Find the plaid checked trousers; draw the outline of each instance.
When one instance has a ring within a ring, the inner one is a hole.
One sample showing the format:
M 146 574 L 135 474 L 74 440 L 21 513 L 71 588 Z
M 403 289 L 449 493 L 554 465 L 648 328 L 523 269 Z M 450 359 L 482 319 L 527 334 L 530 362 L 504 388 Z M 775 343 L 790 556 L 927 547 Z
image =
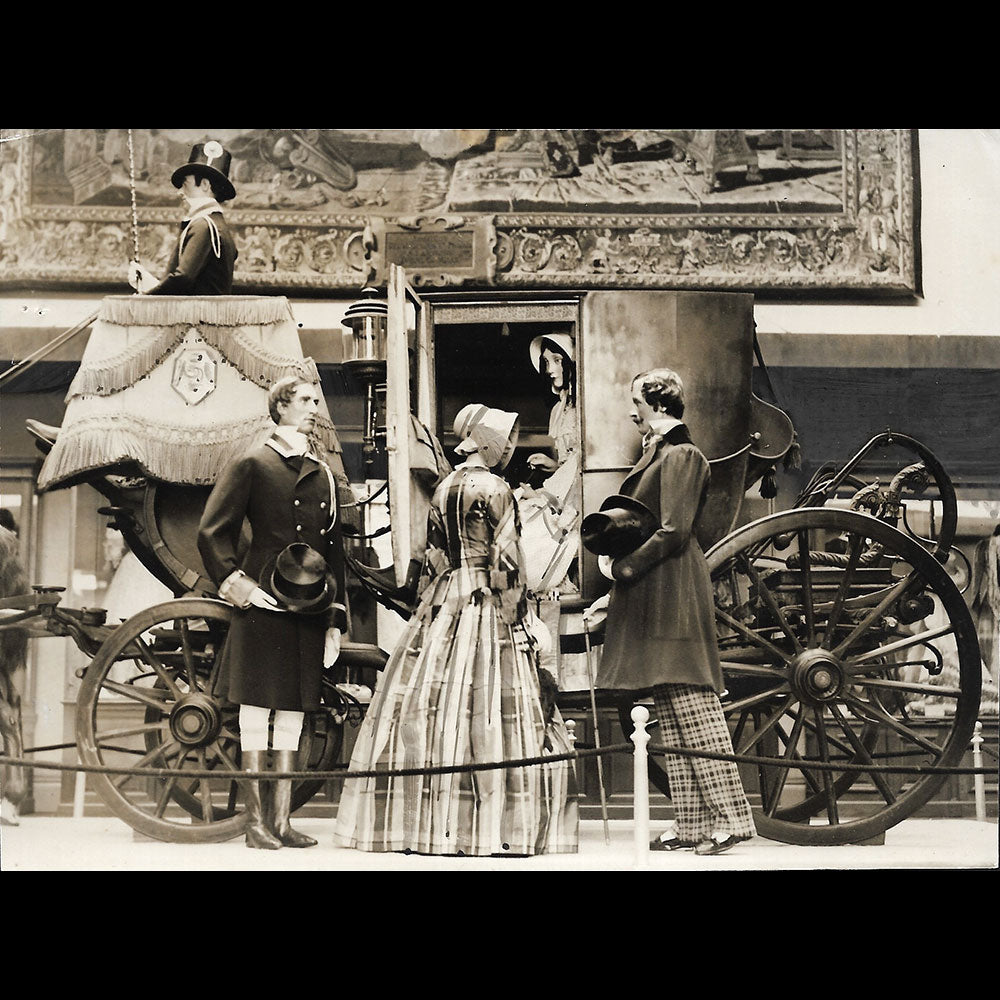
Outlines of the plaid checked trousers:
M 708 839 L 715 833 L 729 834 L 744 838 L 752 837 L 756 832 L 750 807 L 736 766 L 733 762 L 668 754 L 664 757 L 676 819 L 676 835 L 680 840 L 700 841 Z M 652 692 L 660 726 L 660 742 L 669 745 L 724 754 L 733 754 L 731 736 L 717 695 L 711 688 L 684 684 L 655 685 Z

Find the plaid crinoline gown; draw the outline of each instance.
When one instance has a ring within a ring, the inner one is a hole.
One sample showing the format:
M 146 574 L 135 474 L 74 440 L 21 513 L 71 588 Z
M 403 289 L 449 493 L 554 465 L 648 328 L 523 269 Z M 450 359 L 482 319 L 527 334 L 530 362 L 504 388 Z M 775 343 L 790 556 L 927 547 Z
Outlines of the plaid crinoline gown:
M 352 754 L 350 770 L 398 769 L 500 761 L 565 753 L 572 747 L 557 707 L 546 723 L 532 653 L 523 625 L 526 610 L 517 506 L 506 482 L 482 467 L 460 466 L 439 485 L 431 505 L 420 603 L 382 673 Z M 574 763 L 567 760 L 527 767 L 399 777 L 345 779 L 335 835 L 337 845 L 371 851 L 410 851 L 429 854 L 516 855 L 577 852 L 578 820 Z

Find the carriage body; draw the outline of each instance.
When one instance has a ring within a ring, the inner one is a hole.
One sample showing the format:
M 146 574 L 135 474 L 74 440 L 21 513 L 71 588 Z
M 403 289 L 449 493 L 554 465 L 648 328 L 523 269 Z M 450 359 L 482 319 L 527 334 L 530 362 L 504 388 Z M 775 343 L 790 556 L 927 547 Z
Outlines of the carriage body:
M 743 767 L 763 835 L 796 843 L 843 843 L 870 838 L 927 801 L 964 750 L 979 708 L 978 644 L 963 599 L 941 566 L 954 534 L 954 494 L 940 465 L 917 446 L 946 514 L 938 538 L 927 544 L 900 531 L 899 510 L 837 509 L 848 473 L 812 484 L 795 509 L 740 525 L 744 493 L 778 465 L 794 443 L 791 423 L 781 411 L 754 396 L 751 383 L 754 352 L 753 295 L 738 293 L 592 291 L 555 302 L 509 304 L 488 310 L 490 320 L 532 323 L 529 334 L 554 319 L 577 338 L 581 453 L 577 503 L 581 511 L 595 510 L 617 487 L 639 453 L 639 440 L 626 416 L 630 379 L 639 372 L 664 365 L 680 372 L 688 391 L 685 420 L 712 467 L 711 487 L 699 533 L 716 585 L 719 638 L 729 691 L 724 702 L 738 751 L 756 761 Z M 145 421 L 155 397 L 159 421 L 196 429 L 174 437 L 176 464 L 153 468 L 134 440 L 118 455 L 80 447 L 76 466 L 55 457 L 41 489 L 88 482 L 108 499 L 107 513 L 144 566 L 173 592 L 176 600 L 145 609 L 118 627 L 99 625 L 78 703 L 77 740 L 84 763 L 131 769 L 125 775 L 95 775 L 99 793 L 118 816 L 149 836 L 181 841 L 222 840 L 239 834 L 245 821 L 237 798 L 238 732 L 235 712 L 212 696 L 212 670 L 233 611 L 217 598 L 197 555 L 197 525 L 212 482 L 225 459 L 269 433 L 265 386 L 285 372 L 307 370 L 288 307 L 254 299 L 270 322 L 249 324 L 236 296 L 229 298 L 238 331 L 228 342 L 205 316 L 206 300 L 162 299 L 164 333 L 133 323 L 135 341 L 160 337 L 130 370 Z M 402 585 L 415 556 L 411 510 L 421 498 L 409 445 L 411 421 L 445 441 L 453 406 L 467 386 L 446 386 L 438 349 L 452 329 L 465 331 L 480 302 L 418 294 L 395 267 L 389 282 L 389 347 L 386 442 L 395 582 Z M 920 644 L 913 636 L 933 610 L 946 622 L 927 642 L 946 641 L 960 677 L 942 690 L 952 706 L 951 725 L 935 740 L 918 733 L 907 706 L 933 686 L 924 676 L 900 681 L 899 661 Z M 339 760 L 344 721 L 358 719 L 364 708 L 330 678 L 328 708 L 314 720 L 303 747 L 311 768 L 324 770 Z M 199 420 L 189 381 L 187 399 L 175 384 L 180 352 L 207 346 L 215 356 L 217 417 Z M 124 394 L 95 379 L 121 360 L 96 340 L 99 357 L 83 361 L 86 379 L 80 426 L 108 430 L 98 411 Z M 901 756 L 925 754 L 929 770 L 904 789 L 881 775 L 880 741 L 888 732 L 902 745 Z M 564 624 L 607 587 L 592 557 L 581 548 L 575 591 L 561 596 Z M 861 779 L 874 783 L 877 800 L 860 820 L 839 815 L 837 800 Z M 345 643 L 341 660 L 377 670 L 386 660 L 386 641 Z M 492 406 L 505 404 L 502 365 L 498 382 L 482 385 L 477 397 Z M 809 553 L 829 549 L 847 560 L 820 568 Z M 297 783 L 299 804 L 316 792 L 318 781 Z M 340 447 L 329 424 L 329 455 L 337 466 Z M 668 791 L 662 768 L 649 773 L 656 787 Z M 72 409 L 59 437 L 73 441 Z M 881 547 L 871 564 L 860 565 L 872 544 Z M 599 655 L 599 635 L 585 658 Z M 129 307 L 113 301 L 119 319 Z

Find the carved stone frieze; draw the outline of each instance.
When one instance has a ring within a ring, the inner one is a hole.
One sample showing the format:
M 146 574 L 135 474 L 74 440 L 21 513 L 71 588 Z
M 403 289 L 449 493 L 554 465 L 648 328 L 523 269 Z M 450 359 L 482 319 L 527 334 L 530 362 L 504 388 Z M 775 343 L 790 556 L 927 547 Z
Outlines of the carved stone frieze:
M 191 135 L 219 133 L 232 149 L 237 200 L 225 210 L 238 247 L 236 292 L 355 289 L 384 279 L 388 263 L 402 262 L 414 284 L 426 287 L 667 287 L 914 292 L 918 288 L 914 130 L 133 130 L 138 159 L 130 175 L 122 130 L 2 130 L 0 146 L 0 287 L 122 286 L 136 237 L 142 262 L 161 275 L 177 238 L 180 209 L 167 170 Z M 129 190 L 139 193 L 137 234 L 133 234 Z

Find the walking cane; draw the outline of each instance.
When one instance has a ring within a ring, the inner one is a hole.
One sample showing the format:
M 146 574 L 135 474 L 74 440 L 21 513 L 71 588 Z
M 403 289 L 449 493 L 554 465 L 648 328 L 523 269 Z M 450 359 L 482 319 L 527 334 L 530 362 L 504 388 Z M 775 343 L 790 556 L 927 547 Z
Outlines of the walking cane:
M 589 623 L 585 617 L 583 621 L 586 658 L 595 744 L 595 749 L 601 749 L 601 744 L 596 704 L 595 685 L 595 678 L 592 661 Z M 603 775 L 602 757 L 599 753 L 596 758 L 603 827 L 606 845 L 610 845 L 610 840 L 606 796 Z

